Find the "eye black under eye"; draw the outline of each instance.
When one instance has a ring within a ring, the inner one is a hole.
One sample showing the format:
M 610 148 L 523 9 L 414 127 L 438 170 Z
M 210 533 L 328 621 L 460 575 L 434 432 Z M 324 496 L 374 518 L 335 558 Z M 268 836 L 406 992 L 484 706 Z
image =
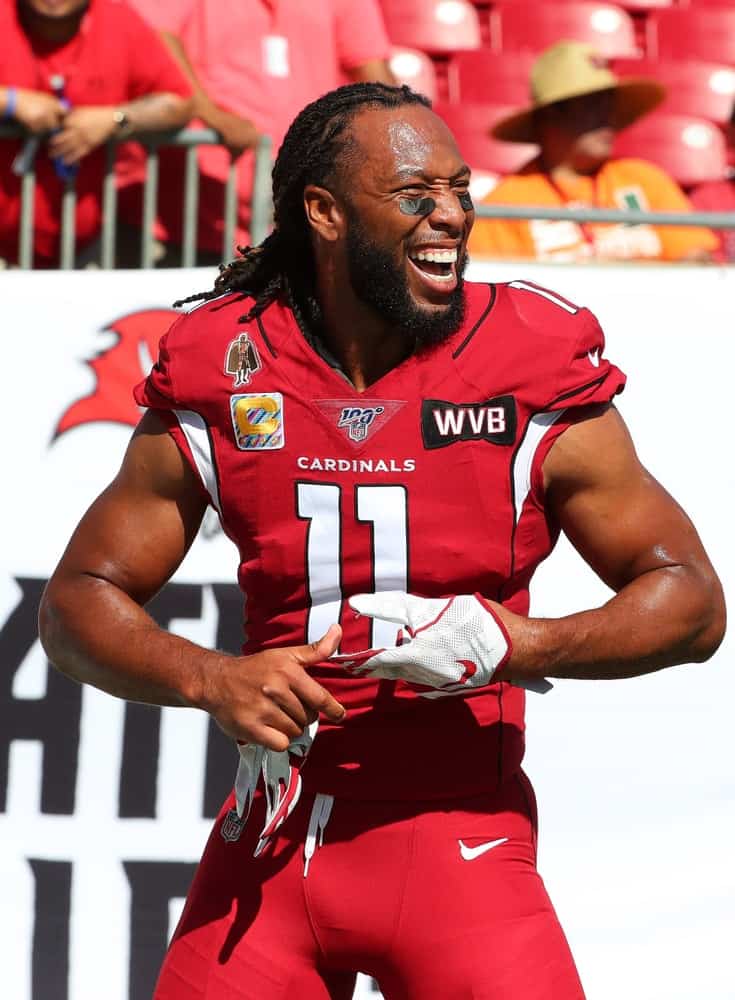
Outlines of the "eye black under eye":
M 430 197 L 417 197 L 413 198 L 401 197 L 398 202 L 400 211 L 404 214 L 409 215 L 423 216 L 431 214 L 434 210 L 436 206 L 435 200 Z
M 406 215 L 426 216 L 432 213 L 436 206 L 436 200 L 429 196 L 420 196 L 416 197 L 401 197 L 398 201 L 400 211 Z M 465 213 L 473 211 L 474 207 L 471 196 L 468 191 L 458 192 L 458 199 L 461 207 Z

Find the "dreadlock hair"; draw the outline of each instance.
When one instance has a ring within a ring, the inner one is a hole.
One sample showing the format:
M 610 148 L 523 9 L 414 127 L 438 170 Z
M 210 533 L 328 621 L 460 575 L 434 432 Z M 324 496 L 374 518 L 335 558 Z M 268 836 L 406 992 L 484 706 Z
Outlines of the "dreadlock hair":
M 176 306 L 199 300 L 206 301 L 230 292 L 239 292 L 254 299 L 254 305 L 237 321 L 248 322 L 256 318 L 278 297 L 286 299 L 304 331 L 319 325 L 321 313 L 315 294 L 315 267 L 311 241 L 311 232 L 303 206 L 303 190 L 309 184 L 326 186 L 335 179 L 336 165 L 352 144 L 347 129 L 358 112 L 368 107 L 396 108 L 407 105 L 432 106 L 428 99 L 405 86 L 398 87 L 377 83 L 355 83 L 339 87 L 306 106 L 293 121 L 285 137 L 272 170 L 272 191 L 274 211 L 274 229 L 258 246 L 237 247 L 240 257 L 226 265 L 220 265 L 220 273 L 210 291 L 194 294 L 176 302 Z

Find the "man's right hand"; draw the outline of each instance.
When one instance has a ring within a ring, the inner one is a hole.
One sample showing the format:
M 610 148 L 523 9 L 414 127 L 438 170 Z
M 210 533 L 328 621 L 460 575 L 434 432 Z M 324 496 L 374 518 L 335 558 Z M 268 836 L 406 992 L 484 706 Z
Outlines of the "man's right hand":
M 269 650 L 243 657 L 229 658 L 218 656 L 213 666 L 211 661 L 206 664 L 202 695 L 196 701 L 197 705 L 208 712 L 227 735 L 238 741 L 258 744 L 270 750 L 285 751 L 292 740 L 301 735 L 306 727 L 322 713 L 332 722 L 341 722 L 346 710 L 333 696 L 307 673 L 307 667 L 326 660 L 337 650 L 341 637 L 341 628 L 333 624 L 319 641 L 306 645 Z
M 18 89 L 14 116 L 16 120 L 32 133 L 41 133 L 54 130 L 61 126 L 66 110 L 61 101 L 51 94 L 23 89 Z

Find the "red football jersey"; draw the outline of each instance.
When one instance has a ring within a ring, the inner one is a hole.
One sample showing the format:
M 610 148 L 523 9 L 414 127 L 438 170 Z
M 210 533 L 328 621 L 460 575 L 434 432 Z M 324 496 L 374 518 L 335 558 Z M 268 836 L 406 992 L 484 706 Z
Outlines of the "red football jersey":
M 410 357 L 361 394 L 310 347 L 289 309 L 275 302 L 251 324 L 237 322 L 252 303 L 232 294 L 204 304 L 178 320 L 161 342 L 159 361 L 135 393 L 137 403 L 169 412 L 170 431 L 198 476 L 240 554 L 239 582 L 245 596 L 245 653 L 317 640 L 333 621 L 343 624 L 342 652 L 395 644 L 396 625 L 356 617 L 346 602 L 355 593 L 396 589 L 429 597 L 478 592 L 527 615 L 531 575 L 553 547 L 558 532 L 544 513 L 541 465 L 550 446 L 580 406 L 609 401 L 624 385 L 625 377 L 603 357 L 604 337 L 593 314 L 536 285 L 517 280 L 506 285 L 466 284 L 467 316 L 461 328 L 439 347 Z M 524 691 L 504 682 L 450 696 L 414 689 L 407 683 L 354 678 L 326 662 L 311 673 L 348 708 L 346 720 L 336 727 L 323 722 L 302 773 L 313 789 L 338 796 L 383 799 L 440 797 L 490 789 L 518 769 L 523 755 Z

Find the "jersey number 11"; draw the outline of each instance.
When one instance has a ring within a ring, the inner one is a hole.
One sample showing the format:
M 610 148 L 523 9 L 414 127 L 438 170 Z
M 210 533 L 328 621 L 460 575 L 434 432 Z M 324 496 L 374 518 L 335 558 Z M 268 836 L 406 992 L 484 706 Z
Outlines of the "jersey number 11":
M 344 595 L 342 581 L 342 518 L 351 514 L 343 511 L 343 487 L 330 484 L 299 482 L 297 486 L 297 517 L 308 522 L 306 553 L 306 583 L 309 606 L 306 641 L 310 643 L 319 639 L 331 624 L 339 621 Z M 406 487 L 399 485 L 356 485 L 353 520 L 371 525 L 371 550 L 369 554 L 373 579 L 373 591 L 397 590 L 406 591 L 408 579 L 408 508 Z M 370 648 L 394 646 L 397 630 L 395 623 L 373 619 Z

